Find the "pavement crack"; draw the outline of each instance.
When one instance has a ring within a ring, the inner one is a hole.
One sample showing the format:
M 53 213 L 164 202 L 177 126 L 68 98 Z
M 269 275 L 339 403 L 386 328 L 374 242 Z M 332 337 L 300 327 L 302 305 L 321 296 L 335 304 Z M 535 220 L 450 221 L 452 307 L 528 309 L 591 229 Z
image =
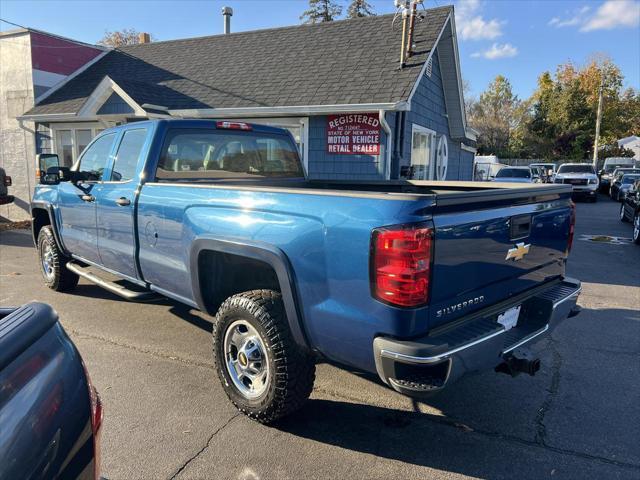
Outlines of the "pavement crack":
M 559 389 L 561 378 L 562 357 L 551 334 L 548 339 L 552 356 L 551 375 L 551 380 L 548 392 L 539 409 L 535 419 L 535 425 L 536 429 L 535 436 L 535 442 L 542 446 L 547 446 L 546 441 L 547 434 L 545 420 L 546 415 L 555 399 Z
M 221 426 L 212 433 L 203 447 L 197 452 L 183 463 L 168 480 L 173 480 L 179 476 L 187 467 L 189 464 L 195 460 L 209 448 L 214 437 L 223 430 L 236 418 L 242 414 L 238 412 L 232 416 Z
M 86 333 L 71 329 L 67 329 L 67 331 L 77 338 L 94 340 L 106 343 L 123 348 L 127 348 L 136 352 L 149 355 L 166 360 L 174 361 L 193 366 L 203 367 L 209 369 L 214 369 L 213 365 L 208 363 L 196 361 L 182 357 L 144 348 L 115 340 L 110 338 Z

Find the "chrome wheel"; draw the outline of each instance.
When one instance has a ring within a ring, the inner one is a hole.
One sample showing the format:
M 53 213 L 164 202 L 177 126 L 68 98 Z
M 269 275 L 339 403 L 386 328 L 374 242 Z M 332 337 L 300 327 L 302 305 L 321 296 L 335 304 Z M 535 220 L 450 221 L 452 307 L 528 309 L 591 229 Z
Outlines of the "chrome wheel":
M 259 397 L 267 390 L 269 378 L 269 368 L 267 350 L 257 330 L 247 320 L 235 320 L 228 328 L 224 337 L 224 352 L 226 364 L 229 375 L 235 386 L 243 396 L 249 399 L 254 399 Z
M 633 226 L 633 239 L 637 244 L 640 239 L 640 214 L 636 213 L 634 217 Z
M 52 248 L 50 244 L 45 244 L 42 249 L 41 254 L 41 262 L 44 276 L 50 281 L 54 278 L 55 272 L 55 264 L 54 253 Z

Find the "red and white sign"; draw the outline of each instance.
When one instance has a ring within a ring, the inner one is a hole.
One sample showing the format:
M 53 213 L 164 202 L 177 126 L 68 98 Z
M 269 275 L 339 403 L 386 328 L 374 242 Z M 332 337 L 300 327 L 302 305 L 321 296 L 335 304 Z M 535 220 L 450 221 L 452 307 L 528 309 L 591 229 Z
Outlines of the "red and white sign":
M 380 122 L 377 113 L 361 113 L 357 114 L 328 115 L 327 142 L 327 152 L 334 154 L 345 154 L 380 155 Z

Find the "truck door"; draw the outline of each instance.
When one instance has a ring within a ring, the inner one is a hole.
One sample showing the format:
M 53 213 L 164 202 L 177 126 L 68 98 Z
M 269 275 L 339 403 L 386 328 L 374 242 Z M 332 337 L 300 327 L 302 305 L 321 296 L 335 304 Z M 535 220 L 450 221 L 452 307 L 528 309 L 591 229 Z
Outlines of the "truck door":
M 97 214 L 98 247 L 102 265 L 123 275 L 134 279 L 138 277 L 135 265 L 136 239 L 134 221 L 135 211 L 134 207 L 136 191 L 139 185 L 140 177 L 146 155 L 148 131 L 147 127 L 137 127 L 134 125 L 124 130 L 118 142 L 112 164 L 107 170 L 106 175 L 96 202 Z
M 58 185 L 59 199 L 58 203 L 60 220 L 59 225 L 59 232 L 65 247 L 69 252 L 92 262 L 100 263 L 98 248 L 96 226 L 96 199 L 101 186 L 102 177 L 109 162 L 116 133 L 109 133 L 95 139 L 83 153 L 79 160 L 78 171 L 87 173 L 89 180 L 76 184 L 69 182 L 62 182 Z

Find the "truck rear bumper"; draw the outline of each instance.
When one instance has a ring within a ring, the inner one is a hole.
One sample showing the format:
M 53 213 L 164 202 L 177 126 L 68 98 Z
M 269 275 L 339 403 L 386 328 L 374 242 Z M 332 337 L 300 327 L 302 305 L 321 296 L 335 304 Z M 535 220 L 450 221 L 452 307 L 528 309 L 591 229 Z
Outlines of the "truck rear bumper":
M 546 289 L 538 290 L 529 297 L 519 298 L 512 304 L 505 304 L 501 313 L 489 308 L 486 315 L 479 316 L 475 314 L 459 321 L 447 329 L 439 329 L 437 333 L 411 340 L 402 340 L 386 337 L 377 337 L 373 343 L 377 373 L 384 382 L 398 392 L 412 396 L 427 396 L 438 391 L 467 373 L 495 368 L 506 360 L 518 348 L 542 338 L 573 312 L 577 312 L 576 305 L 582 284 L 576 279 L 566 278 Z M 517 325 L 508 330 L 496 321 L 499 314 L 519 305 L 520 309 Z

